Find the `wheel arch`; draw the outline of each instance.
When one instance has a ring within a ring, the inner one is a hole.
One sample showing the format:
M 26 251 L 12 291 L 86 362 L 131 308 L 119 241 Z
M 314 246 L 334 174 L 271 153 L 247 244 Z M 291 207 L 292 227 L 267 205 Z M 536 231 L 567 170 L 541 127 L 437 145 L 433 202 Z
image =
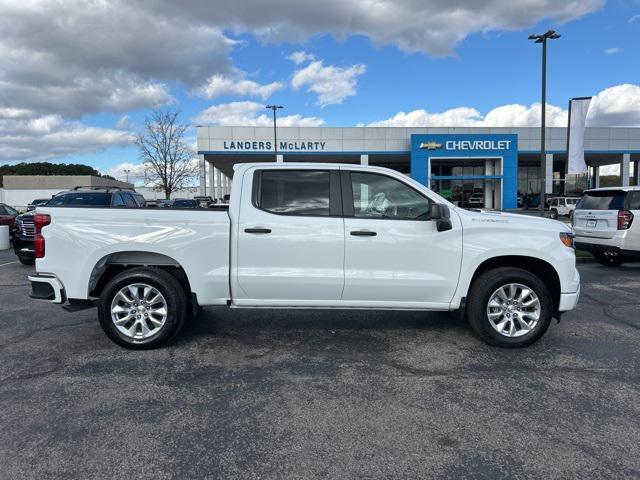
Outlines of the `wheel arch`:
M 106 284 L 114 277 L 121 272 L 135 268 L 143 267 L 163 269 L 172 275 L 178 280 L 185 290 L 188 298 L 193 296 L 191 285 L 187 273 L 180 263 L 170 256 L 160 253 L 144 251 L 129 250 L 110 253 L 104 256 L 94 265 L 89 278 L 88 289 L 88 295 L 91 297 L 99 297 Z
M 552 297 L 554 306 L 554 312 L 558 311 L 561 293 L 561 286 L 560 277 L 553 265 L 545 260 L 536 257 L 517 255 L 504 255 L 490 258 L 485 260 L 476 268 L 466 289 L 466 295 L 475 281 L 483 274 L 491 270 L 502 267 L 513 267 L 528 271 L 542 280 L 547 286 Z

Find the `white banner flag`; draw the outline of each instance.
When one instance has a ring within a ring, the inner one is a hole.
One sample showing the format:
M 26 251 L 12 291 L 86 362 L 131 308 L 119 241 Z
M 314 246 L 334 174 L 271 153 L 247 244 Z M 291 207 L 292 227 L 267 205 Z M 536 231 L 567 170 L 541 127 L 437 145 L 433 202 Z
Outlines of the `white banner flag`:
M 572 98 L 569 103 L 568 138 L 568 174 L 587 174 L 587 167 L 584 157 L 584 145 L 585 123 L 591 99 L 591 97 Z

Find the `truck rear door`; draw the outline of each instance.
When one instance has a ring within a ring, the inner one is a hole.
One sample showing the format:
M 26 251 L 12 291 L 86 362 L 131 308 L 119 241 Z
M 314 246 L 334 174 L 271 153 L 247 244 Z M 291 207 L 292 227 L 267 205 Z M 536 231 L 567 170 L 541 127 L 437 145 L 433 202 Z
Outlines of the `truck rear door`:
M 240 288 L 232 294 L 239 305 L 287 305 L 290 301 L 292 305 L 322 305 L 322 301 L 335 301 L 340 299 L 344 284 L 344 225 L 340 195 L 339 170 L 296 167 L 291 169 L 257 169 L 246 173 L 243 181 L 242 200 L 237 228 L 237 284 Z

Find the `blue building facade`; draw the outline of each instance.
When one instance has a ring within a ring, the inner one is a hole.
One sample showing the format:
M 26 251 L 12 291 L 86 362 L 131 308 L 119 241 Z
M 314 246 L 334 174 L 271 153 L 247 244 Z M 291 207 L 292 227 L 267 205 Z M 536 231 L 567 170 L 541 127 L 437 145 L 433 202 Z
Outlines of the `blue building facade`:
M 464 206 L 469 206 L 469 197 L 475 194 L 478 205 L 483 199 L 483 206 L 505 209 L 516 208 L 518 185 L 518 137 L 513 134 L 413 134 L 411 138 L 411 147 L 410 170 L 411 177 L 438 192 L 447 198 Z

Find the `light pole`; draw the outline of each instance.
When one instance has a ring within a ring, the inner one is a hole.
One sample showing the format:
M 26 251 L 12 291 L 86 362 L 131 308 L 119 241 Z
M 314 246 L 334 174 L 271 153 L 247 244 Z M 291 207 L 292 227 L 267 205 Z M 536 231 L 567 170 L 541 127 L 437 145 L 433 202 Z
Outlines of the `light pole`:
M 267 105 L 266 107 L 267 109 L 271 109 L 273 112 L 273 118 L 274 140 L 274 146 L 275 158 L 276 162 L 278 161 L 277 144 L 277 129 L 276 110 L 284 108 L 283 106 L 273 104 L 275 105 Z
M 126 175 L 126 183 L 129 183 L 128 176 L 129 178 L 129 174 L 131 170 L 129 169 L 124 169 L 122 170 Z
M 542 180 L 539 209 L 544 212 L 546 200 L 545 196 L 546 192 L 546 151 L 545 139 L 546 117 L 546 66 L 547 44 L 547 39 L 557 39 L 562 36 L 553 30 L 549 30 L 542 35 L 532 34 L 527 38 L 537 43 L 542 44 L 542 84 L 541 117 L 541 148 L 540 152 Z

